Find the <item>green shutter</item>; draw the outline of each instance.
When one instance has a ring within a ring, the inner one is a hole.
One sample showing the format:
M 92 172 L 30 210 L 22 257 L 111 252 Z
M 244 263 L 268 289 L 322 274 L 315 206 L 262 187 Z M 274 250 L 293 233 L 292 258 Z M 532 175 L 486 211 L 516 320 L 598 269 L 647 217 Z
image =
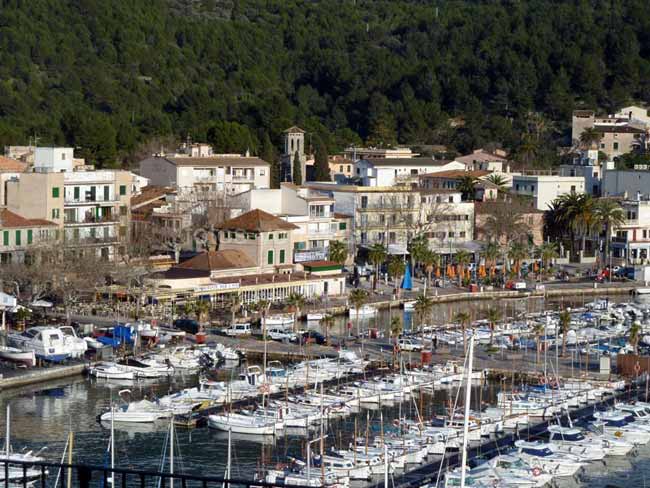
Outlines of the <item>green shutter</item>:
M 268 239 L 271 240 L 275 239 L 274 238 L 274 234 L 272 233 L 271 233 L 268 235 Z
M 59 198 L 59 187 L 52 187 L 52 197 L 55 198 Z
M 30 228 L 27 232 L 27 244 L 32 244 L 33 238 L 33 232 Z
M 346 230 L 347 226 L 348 225 L 344 222 L 340 222 L 342 223 L 339 223 L 339 230 Z
M 9 231 L 4 231 L 3 234 L 3 245 L 5 246 L 9 246 Z
M 281 250 L 280 251 L 279 260 L 280 264 L 284 264 L 285 260 L 285 250 L 283 249 Z
M 15 233 L 15 244 L 16 246 L 20 246 L 21 244 L 21 232 L 22 231 L 18 230 Z
M 103 191 L 104 202 L 109 200 L 109 186 L 104 186 Z
M 80 188 L 77 186 L 75 186 L 73 191 L 74 193 L 74 200 L 79 200 L 80 198 Z
M 122 196 L 126 195 L 126 186 L 124 185 L 120 185 L 119 189 L 119 193 L 121 197 Z
M 274 259 L 273 250 L 269 250 L 267 254 L 267 264 L 269 265 L 273 265 L 274 263 Z

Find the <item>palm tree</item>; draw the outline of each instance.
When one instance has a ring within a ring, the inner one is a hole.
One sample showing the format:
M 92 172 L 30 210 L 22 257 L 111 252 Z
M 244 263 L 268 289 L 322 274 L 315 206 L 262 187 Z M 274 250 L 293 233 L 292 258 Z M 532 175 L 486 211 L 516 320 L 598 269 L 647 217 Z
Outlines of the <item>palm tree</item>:
M 375 268 L 375 277 L 373 285 L 373 290 L 376 289 L 379 276 L 379 271 L 380 265 L 384 263 L 388 254 L 387 249 L 383 244 L 379 243 L 375 243 L 370 247 L 369 252 L 369 258 L 371 262 Z
M 490 268 L 491 272 L 495 269 L 497 260 L 501 254 L 500 246 L 495 242 L 489 242 L 482 247 L 481 253 L 485 260 L 486 267 Z
M 329 241 L 329 249 L 328 247 L 329 255 L 329 259 L 339 264 L 344 264 L 348 256 L 348 252 L 346 244 L 342 241 L 334 240 Z
M 544 333 L 545 329 L 544 324 L 540 323 L 536 323 L 533 328 L 533 332 L 536 338 L 536 364 L 540 363 L 539 362 L 541 345 L 541 338 Z
M 619 226 L 625 222 L 625 214 L 622 208 L 618 202 L 611 199 L 602 198 L 597 200 L 594 206 L 594 212 L 597 225 L 605 228 L 605 263 L 609 262 L 610 243 L 612 231 L 613 228 Z
M 641 336 L 642 328 L 638 322 L 634 322 L 630 328 L 629 333 L 629 342 L 633 347 L 635 355 L 638 351 L 638 344 L 640 340 Z
M 429 248 L 422 258 L 422 262 L 425 267 L 425 270 L 427 274 L 427 281 L 429 288 L 431 285 L 431 280 L 434 269 L 440 266 L 440 256 Z
M 580 137 L 580 146 L 584 149 L 588 150 L 593 148 L 602 138 L 603 134 L 593 127 L 584 129 Z
M 487 181 L 495 185 L 499 192 L 503 192 L 507 191 L 507 187 L 508 181 L 503 175 L 496 173 L 491 173 L 484 179 Z
M 424 319 L 427 318 L 430 311 L 433 305 L 433 300 L 425 295 L 421 293 L 416 299 L 415 307 L 415 311 L 418 317 L 420 324 L 421 329 L 423 330 L 424 324 Z
M 498 309 L 494 307 L 492 307 L 487 310 L 487 319 L 489 323 L 490 331 L 490 345 L 493 345 L 494 332 L 496 325 L 499 320 L 501 315 Z
M 195 312 L 198 322 L 205 322 L 208 316 L 210 307 L 208 300 L 198 300 L 195 305 Z
M 235 322 L 236 313 L 241 309 L 241 300 L 239 296 L 240 295 L 234 295 L 231 302 L 230 306 L 231 316 L 231 322 Z
M 582 242 L 581 249 L 585 251 L 586 240 L 587 236 L 593 231 L 597 224 L 594 212 L 594 201 L 590 194 L 579 194 L 571 192 L 560 196 L 556 200 L 556 210 L 559 214 L 559 222 L 568 227 L 571 233 L 571 240 L 574 241 L 576 235 L 580 236 Z
M 528 255 L 528 250 L 527 246 L 520 242 L 514 241 L 516 242 L 512 242 L 508 251 L 508 258 L 513 261 L 517 271 L 517 275 L 520 279 L 521 275 L 521 263 Z
M 559 253 L 555 242 L 546 242 L 537 247 L 537 253 L 542 262 L 542 267 L 546 270 L 549 268 L 552 260 L 559 257 Z
M 462 194 L 462 200 L 467 201 L 474 200 L 475 196 L 476 186 L 479 180 L 477 178 L 470 175 L 465 175 L 460 177 L 456 186 L 456 190 L 460 191 Z
M 388 268 L 388 272 L 393 280 L 397 295 L 399 296 L 400 285 L 399 281 L 404 274 L 406 266 L 405 262 L 399 257 L 395 256 L 389 261 Z
M 368 291 L 361 289 L 355 289 L 350 292 L 349 296 L 349 300 L 357 311 L 367 302 L 368 296 Z M 360 335 L 359 326 L 359 313 L 357 313 L 355 317 L 355 323 L 358 337 Z
M 294 331 L 295 331 L 299 317 L 301 308 L 305 305 L 305 299 L 303 295 L 299 293 L 291 293 L 287 298 L 287 304 L 292 308 L 294 316 L 294 323 L 293 327 Z
M 455 256 L 456 264 L 457 262 L 459 270 L 458 277 L 458 281 L 460 287 L 462 284 L 462 280 L 464 276 L 465 266 L 471 262 L 471 255 L 468 251 L 462 250 L 458 250 Z
M 391 319 L 390 326 L 390 334 L 393 341 L 393 368 L 395 365 L 395 353 L 398 342 L 398 339 L 401 334 L 403 330 L 403 326 L 401 318 L 398 316 L 396 316 Z
M 455 315 L 454 319 L 461 327 L 463 338 L 463 345 L 464 353 L 467 354 L 467 344 L 466 329 L 471 319 L 469 314 L 466 312 L 459 312 Z
M 195 300 L 189 300 L 191 301 L 187 301 L 184 305 L 184 312 L 188 318 L 189 317 L 196 316 L 197 309 Z
M 559 317 L 559 322 L 561 331 L 563 336 L 562 339 L 562 356 L 564 357 L 566 354 L 566 345 L 567 335 L 570 329 L 571 315 L 568 309 L 565 309 L 560 312 Z
M 423 262 L 423 259 L 429 251 L 428 240 L 424 234 L 420 234 L 411 240 L 408 244 L 407 248 L 409 252 L 410 260 L 413 272 L 415 272 L 418 265 Z
M 334 316 L 328 314 L 323 317 L 320 321 L 320 325 L 321 329 L 325 334 L 325 339 L 326 343 L 329 343 L 329 334 L 330 328 L 334 325 L 335 321 Z

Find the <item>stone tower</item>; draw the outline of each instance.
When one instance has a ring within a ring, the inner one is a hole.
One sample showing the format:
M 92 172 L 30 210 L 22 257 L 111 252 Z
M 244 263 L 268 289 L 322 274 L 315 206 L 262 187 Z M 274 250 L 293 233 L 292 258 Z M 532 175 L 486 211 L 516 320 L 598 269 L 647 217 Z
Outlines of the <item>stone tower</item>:
M 284 131 L 283 136 L 283 145 L 284 143 L 282 159 L 282 181 L 291 181 L 293 172 L 293 164 L 296 151 L 298 152 L 301 163 L 301 173 L 304 181 L 305 181 L 306 171 L 305 138 L 305 131 L 296 126 L 292 126 Z

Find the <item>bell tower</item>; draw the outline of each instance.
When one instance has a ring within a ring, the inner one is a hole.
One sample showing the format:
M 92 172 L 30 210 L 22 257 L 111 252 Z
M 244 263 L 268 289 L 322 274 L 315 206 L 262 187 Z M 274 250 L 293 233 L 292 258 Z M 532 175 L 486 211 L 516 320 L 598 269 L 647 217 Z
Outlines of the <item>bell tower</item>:
M 292 126 L 284 131 L 283 136 L 283 143 L 284 143 L 282 160 L 283 166 L 282 181 L 291 181 L 293 173 L 293 165 L 296 152 L 298 153 L 301 164 L 301 171 L 303 182 L 305 181 L 306 169 L 305 140 L 305 131 L 297 126 Z

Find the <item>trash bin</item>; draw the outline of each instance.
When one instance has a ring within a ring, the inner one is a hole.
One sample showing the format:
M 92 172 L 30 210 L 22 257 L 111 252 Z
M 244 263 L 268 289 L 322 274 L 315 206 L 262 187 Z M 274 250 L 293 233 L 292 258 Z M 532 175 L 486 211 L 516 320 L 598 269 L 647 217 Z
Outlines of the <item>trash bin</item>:
M 196 345 L 197 344 L 204 344 L 206 341 L 207 334 L 204 332 L 198 332 L 195 336 Z

